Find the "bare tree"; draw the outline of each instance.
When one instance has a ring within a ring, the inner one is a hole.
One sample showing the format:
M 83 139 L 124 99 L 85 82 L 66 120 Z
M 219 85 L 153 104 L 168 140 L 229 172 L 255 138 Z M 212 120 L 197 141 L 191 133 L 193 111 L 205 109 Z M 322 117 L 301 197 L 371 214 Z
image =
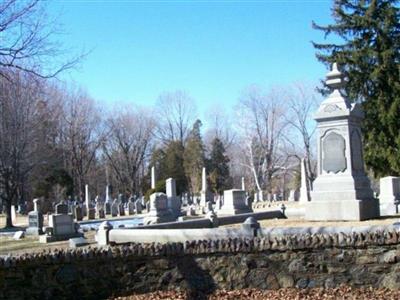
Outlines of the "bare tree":
M 164 93 L 159 97 L 156 108 L 157 124 L 156 136 L 164 143 L 168 143 L 170 141 L 180 141 L 183 146 L 191 128 L 192 124 L 196 121 L 196 107 L 191 97 L 186 92 L 180 91 L 176 91 L 174 92 L 168 92 Z
M 104 152 L 109 161 L 112 172 L 116 178 L 121 191 L 132 193 L 137 192 L 139 187 L 140 182 L 139 178 L 141 174 L 141 168 L 149 157 L 155 125 L 154 119 L 151 116 L 151 112 L 135 107 L 131 107 L 125 106 L 113 112 L 107 122 L 110 133 L 104 145 Z
M 21 197 L 21 193 L 30 171 L 39 163 L 35 154 L 35 148 L 32 146 L 37 138 L 37 130 L 42 121 L 43 117 L 41 107 L 43 102 L 42 97 L 42 84 L 32 76 L 17 72 L 12 73 L 8 71 L 7 75 L 12 81 L 0 79 L 0 184 L 0 194 L 1 202 L 6 206 L 6 227 L 12 227 L 11 212 L 11 205 L 17 203 L 17 199 Z
M 56 33 L 55 22 L 48 17 L 45 12 L 45 1 L 35 0 L 22 1 L 18 0 L 3 0 L 0 4 L 0 38 L 1 42 L 0 51 L 0 76 L 7 77 L 7 70 L 18 70 L 30 73 L 43 78 L 53 77 L 62 71 L 70 68 L 76 65 L 83 55 L 71 59 L 66 58 L 58 43 L 52 42 L 52 36 Z
M 103 143 L 105 138 L 106 130 L 103 124 L 101 116 L 100 109 L 96 104 L 94 100 L 87 95 L 84 91 L 78 89 L 65 92 L 65 94 L 61 132 L 61 141 L 63 145 L 66 166 L 70 173 L 74 181 L 74 185 L 81 199 L 83 198 L 85 185 L 88 181 L 87 175 L 95 160 L 98 150 Z
M 266 189 L 271 193 L 271 182 L 273 177 L 276 172 L 282 169 L 286 162 L 287 158 L 282 150 L 284 132 L 287 128 L 287 123 L 284 116 L 285 112 L 284 102 L 282 100 L 281 92 L 277 90 L 270 90 L 269 94 L 264 94 L 259 88 L 253 87 L 244 94 L 239 102 L 238 109 L 240 119 L 238 123 L 241 134 L 240 144 L 243 154 L 241 164 L 251 170 L 255 183 L 256 188 L 260 191 Z
M 222 107 L 218 106 L 214 106 L 207 111 L 207 117 L 208 121 L 207 124 L 208 129 L 204 136 L 205 143 L 208 149 L 211 143 L 214 138 L 218 138 L 224 145 L 226 150 L 229 152 L 230 149 L 234 144 L 236 137 L 236 132 L 233 130 L 232 121 L 230 117 L 229 118 L 230 114 L 225 111 Z
M 304 157 L 306 168 L 306 174 L 310 190 L 312 190 L 312 183 L 316 177 L 315 164 L 313 164 L 315 148 L 316 147 L 312 146 L 316 144 L 311 142 L 317 125 L 312 120 L 312 115 L 317 109 L 318 105 L 318 101 L 316 96 L 312 89 L 304 84 L 296 83 L 292 87 L 286 89 L 287 93 L 286 95 L 288 106 L 288 112 L 286 120 L 290 127 L 294 129 L 300 136 L 302 147 L 301 156 L 299 160 Z M 287 137 L 287 142 L 291 143 L 294 149 L 298 143 L 298 137 Z

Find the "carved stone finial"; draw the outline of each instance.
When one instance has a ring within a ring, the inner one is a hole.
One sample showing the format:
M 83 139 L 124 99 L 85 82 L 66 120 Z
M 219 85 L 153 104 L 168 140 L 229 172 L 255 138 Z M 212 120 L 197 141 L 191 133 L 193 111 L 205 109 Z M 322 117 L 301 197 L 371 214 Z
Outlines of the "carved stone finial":
M 332 89 L 338 89 L 343 88 L 345 84 L 344 76 L 338 69 L 336 61 L 332 66 L 332 70 L 326 75 L 326 85 Z

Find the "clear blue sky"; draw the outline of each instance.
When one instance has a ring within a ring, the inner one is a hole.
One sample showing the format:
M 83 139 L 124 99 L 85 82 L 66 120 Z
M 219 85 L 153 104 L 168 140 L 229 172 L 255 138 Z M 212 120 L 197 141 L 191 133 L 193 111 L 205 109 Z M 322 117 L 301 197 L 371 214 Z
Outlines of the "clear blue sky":
M 195 100 L 201 112 L 216 103 L 231 107 L 236 103 L 241 91 L 252 83 L 265 86 L 282 85 L 297 81 L 318 82 L 326 73 L 325 67 L 316 60 L 311 40 L 323 41 L 323 34 L 310 28 L 312 20 L 322 24 L 332 23 L 330 8 L 332 1 L 177 1 L 81 1 L 67 0 L 65 1 L 53 1 L 49 6 L 49 15 L 61 14 L 59 19 L 66 34 L 59 37 L 65 46 L 77 49 L 93 49 L 92 53 L 83 61 L 80 70 L 71 72 L 62 76 L 73 80 L 85 87 L 94 98 L 109 104 L 120 101 L 148 105 L 153 105 L 161 92 L 179 89 L 187 91 Z

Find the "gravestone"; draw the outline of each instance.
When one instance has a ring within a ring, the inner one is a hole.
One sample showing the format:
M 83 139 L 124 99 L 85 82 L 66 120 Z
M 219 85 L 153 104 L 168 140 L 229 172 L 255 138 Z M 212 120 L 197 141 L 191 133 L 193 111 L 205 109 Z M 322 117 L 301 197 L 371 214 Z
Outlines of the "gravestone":
M 28 228 L 26 229 L 26 233 L 29 235 L 39 235 L 43 233 L 42 229 L 43 227 L 43 216 L 41 212 L 39 211 L 32 211 L 28 213 Z
M 55 207 L 55 213 L 58 214 L 68 214 L 68 205 L 63 202 L 58 203 Z
M 162 223 L 166 222 L 175 221 L 175 217 L 171 214 L 171 212 L 168 207 L 168 199 L 166 194 L 162 193 L 153 193 L 150 197 L 150 210 L 146 217 L 144 219 L 144 225 Z
M 253 212 L 252 208 L 247 205 L 246 202 L 246 192 L 242 190 L 234 189 L 230 189 L 232 190 L 225 190 L 224 193 L 224 203 L 221 209 L 217 212 L 219 216 L 220 215 L 233 215 Z
M 106 215 L 112 214 L 111 213 L 111 204 L 107 202 L 105 202 L 104 205 L 104 210 Z
M 140 199 L 137 199 L 135 202 L 135 210 L 137 214 L 141 214 L 142 212 L 143 207 Z
M 380 193 L 379 197 L 380 209 L 380 216 L 394 215 L 399 212 L 398 206 L 400 201 L 400 177 L 387 176 L 389 177 L 384 177 L 380 179 Z
M 132 197 L 130 197 L 128 201 L 128 215 L 134 215 L 135 213 L 135 205 L 134 198 Z
M 332 71 L 327 74 L 326 85 L 333 90 L 329 97 L 322 102 L 314 118 L 317 122 L 318 159 L 317 170 L 317 177 L 313 184 L 313 190 L 311 194 L 312 201 L 306 203 L 306 219 L 318 221 L 335 220 L 364 220 L 379 217 L 379 203 L 374 197 L 369 180 L 365 172 L 362 149 L 361 122 L 364 116 L 359 103 L 351 104 L 341 92 L 345 85 L 344 77 L 334 63 Z
M 118 216 L 119 207 L 117 199 L 115 199 L 112 204 L 111 207 L 111 216 L 114 217 Z
M 73 217 L 71 214 L 50 214 L 49 217 L 48 227 L 46 227 L 46 234 L 39 237 L 39 242 L 46 243 L 55 241 L 66 240 L 70 238 L 83 236 L 83 234 L 77 232 L 77 231 Z
M 89 208 L 88 213 L 88 220 L 92 220 L 95 219 L 96 212 L 95 208 Z
M 104 219 L 106 217 L 105 212 L 103 208 L 100 208 L 97 213 L 98 214 L 98 218 L 100 219 Z
M 82 221 L 83 219 L 83 213 L 82 208 L 78 205 L 76 206 L 75 207 L 75 220 L 78 221 Z
M 123 203 L 120 203 L 118 207 L 119 212 L 119 216 L 125 216 L 125 208 Z

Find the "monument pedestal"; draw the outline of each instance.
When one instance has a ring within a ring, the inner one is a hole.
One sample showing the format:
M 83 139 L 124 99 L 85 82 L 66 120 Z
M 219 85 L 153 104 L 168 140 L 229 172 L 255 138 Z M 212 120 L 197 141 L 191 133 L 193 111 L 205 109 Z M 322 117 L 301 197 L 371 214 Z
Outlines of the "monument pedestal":
M 365 200 L 341 200 L 321 201 L 315 200 L 306 204 L 306 220 L 317 221 L 323 220 L 330 221 L 341 220 L 352 221 L 360 221 L 370 219 L 377 217 L 376 211 L 379 210 L 379 205 L 375 199 L 371 199 Z

